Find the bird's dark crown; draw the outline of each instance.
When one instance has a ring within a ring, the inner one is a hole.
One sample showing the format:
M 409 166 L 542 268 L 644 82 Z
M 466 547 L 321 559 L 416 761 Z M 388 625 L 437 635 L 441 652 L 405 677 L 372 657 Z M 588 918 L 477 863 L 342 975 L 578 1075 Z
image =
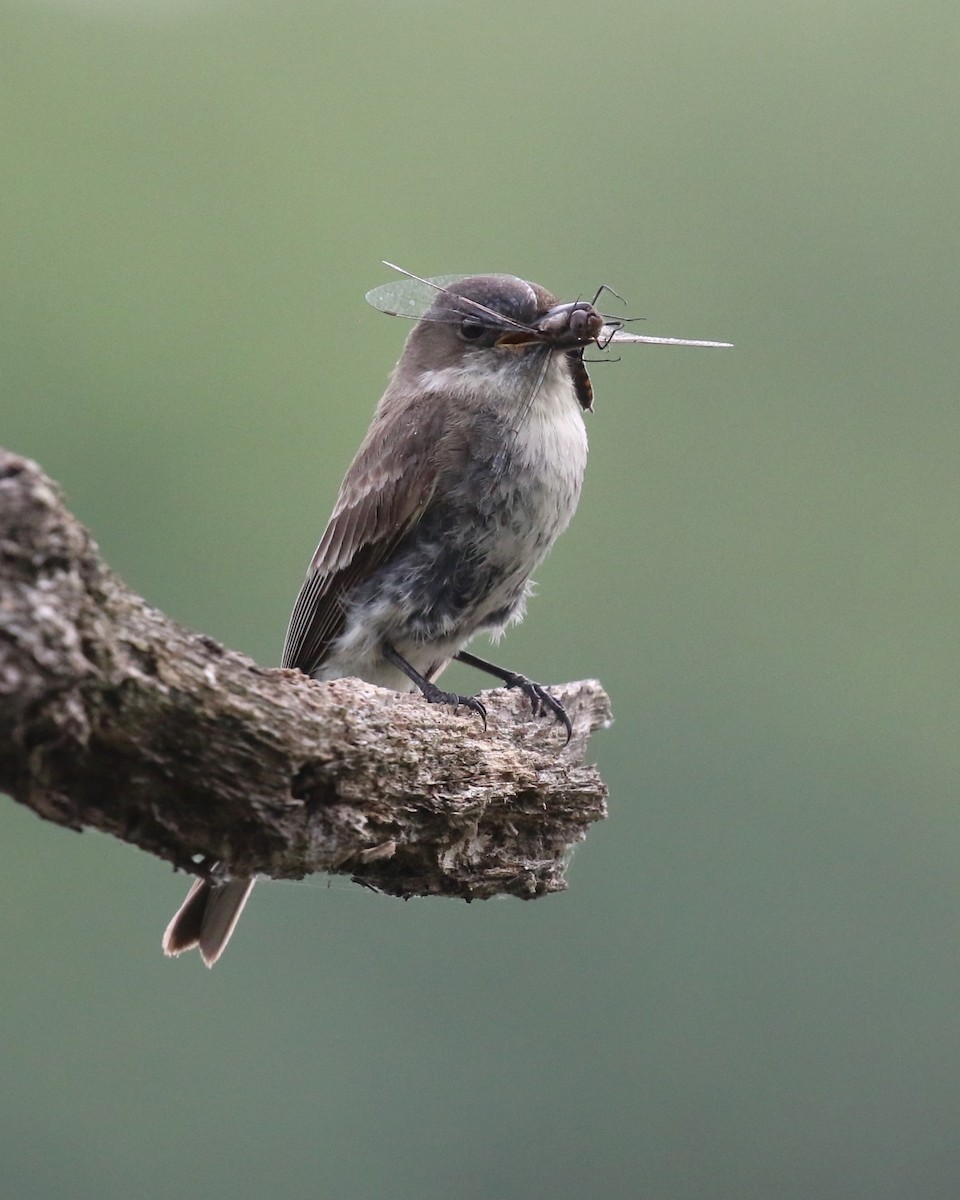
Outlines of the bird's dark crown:
M 448 285 L 438 294 L 431 307 L 424 315 L 428 321 L 455 321 L 469 316 L 494 327 L 531 326 L 557 304 L 555 298 L 542 287 L 511 275 L 481 275 L 468 277 Z M 498 323 L 496 317 L 504 318 Z

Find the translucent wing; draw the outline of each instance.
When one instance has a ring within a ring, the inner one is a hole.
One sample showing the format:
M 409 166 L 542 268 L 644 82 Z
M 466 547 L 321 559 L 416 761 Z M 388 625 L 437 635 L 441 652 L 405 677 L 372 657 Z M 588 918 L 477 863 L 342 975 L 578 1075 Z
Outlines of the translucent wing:
M 628 332 L 615 326 L 605 325 L 598 336 L 598 343 L 602 349 L 612 344 L 637 343 L 659 345 L 716 348 L 732 348 L 733 344 L 719 341 L 693 340 L 643 335 Z
M 365 299 L 374 308 L 388 315 L 419 319 L 427 311 L 443 288 L 468 276 L 464 274 L 449 274 L 422 280 L 412 276 L 376 287 L 366 293 Z

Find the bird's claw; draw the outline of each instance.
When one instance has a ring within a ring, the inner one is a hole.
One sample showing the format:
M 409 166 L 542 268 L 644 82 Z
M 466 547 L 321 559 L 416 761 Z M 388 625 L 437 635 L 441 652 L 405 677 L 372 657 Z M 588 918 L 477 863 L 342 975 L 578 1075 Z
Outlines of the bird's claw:
M 458 694 L 444 691 L 432 684 L 430 690 L 424 692 L 425 699 L 430 703 L 448 704 L 457 709 L 462 705 L 479 715 L 483 723 L 484 733 L 487 729 L 487 710 L 481 701 L 475 697 Z
M 556 720 L 564 726 L 566 733 L 565 744 L 569 744 L 572 736 L 572 724 L 564 707 L 547 689 L 519 674 L 513 674 L 505 683 L 508 688 L 517 688 L 529 699 L 534 716 L 539 717 L 552 714 Z

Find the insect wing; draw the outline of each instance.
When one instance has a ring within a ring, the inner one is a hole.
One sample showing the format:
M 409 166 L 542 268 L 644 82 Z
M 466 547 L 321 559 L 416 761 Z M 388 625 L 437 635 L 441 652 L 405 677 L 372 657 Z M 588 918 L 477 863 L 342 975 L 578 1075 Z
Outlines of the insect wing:
M 717 348 L 732 348 L 733 344 L 724 342 L 715 341 L 695 340 L 650 336 L 631 333 L 614 326 L 606 325 L 598 336 L 599 345 L 603 348 L 616 344 L 635 343 L 658 345 Z
M 388 315 L 417 319 L 421 318 L 434 302 L 439 291 L 449 285 L 467 277 L 463 274 L 452 274 L 435 277 L 425 280 L 410 277 L 375 287 L 366 293 L 365 300 L 374 308 Z

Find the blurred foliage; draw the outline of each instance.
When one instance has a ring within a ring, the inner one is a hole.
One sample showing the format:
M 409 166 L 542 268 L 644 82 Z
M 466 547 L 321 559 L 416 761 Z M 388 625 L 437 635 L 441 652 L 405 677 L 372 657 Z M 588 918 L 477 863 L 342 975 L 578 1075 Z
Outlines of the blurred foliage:
M 596 369 L 591 464 L 581 513 L 540 575 L 540 595 L 498 655 L 542 680 L 598 675 L 613 695 L 618 722 L 594 744 L 612 793 L 612 819 L 579 850 L 568 894 L 534 904 L 399 903 L 325 880 L 261 888 L 218 970 L 160 958 L 159 934 L 187 884 L 147 857 L 94 835 L 78 838 L 3 806 L 2 1194 L 19 1200 L 254 1197 L 675 1200 L 937 1200 L 958 1194 L 957 1081 L 960 1071 L 957 540 L 958 11 L 941 2 L 579 4 L 370 0 L 352 5 L 210 0 L 9 0 L 0 16 L 0 271 L 0 442 L 42 461 L 128 582 L 183 621 L 273 664 L 302 573 L 406 329 L 363 305 L 387 257 L 421 273 L 503 269 L 539 281 L 566 299 L 614 285 L 652 333 L 732 339 L 735 352 L 637 350 Z

